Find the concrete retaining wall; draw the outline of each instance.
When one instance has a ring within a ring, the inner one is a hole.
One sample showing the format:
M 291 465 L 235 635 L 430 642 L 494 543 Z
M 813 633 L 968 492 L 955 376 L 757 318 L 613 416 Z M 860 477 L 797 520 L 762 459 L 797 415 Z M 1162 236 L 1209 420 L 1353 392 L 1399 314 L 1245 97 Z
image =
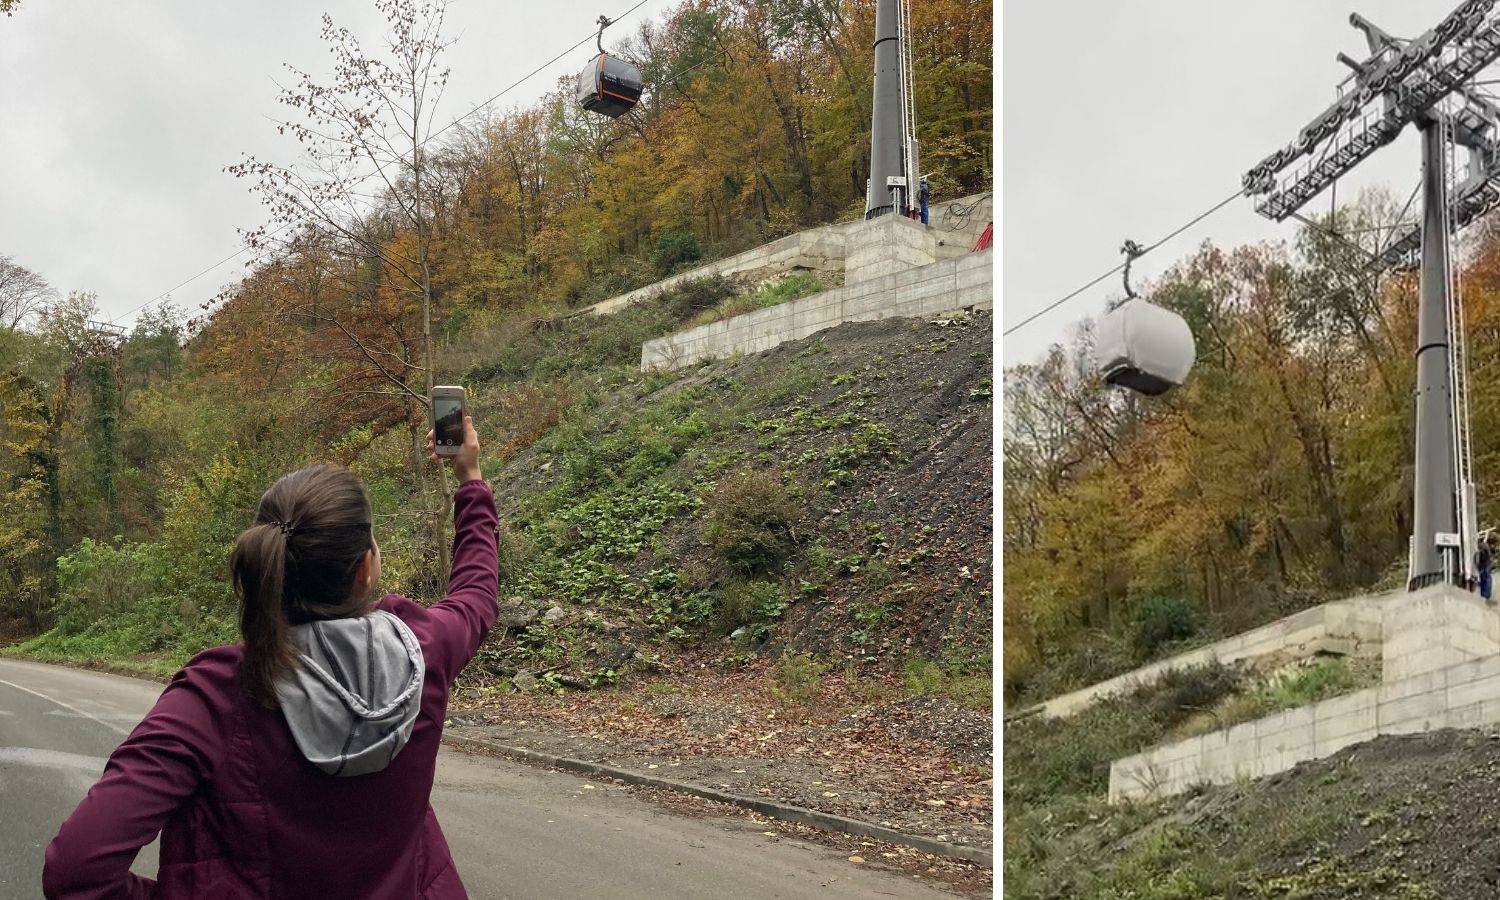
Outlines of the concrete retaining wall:
M 1170 796 L 1197 785 L 1260 777 L 1283 771 L 1302 761 L 1326 757 L 1346 747 L 1379 736 L 1500 723 L 1500 613 L 1473 594 L 1441 584 L 1415 593 L 1385 594 L 1380 603 L 1364 610 L 1350 609 L 1324 616 L 1325 628 L 1352 614 L 1365 630 L 1371 608 L 1381 612 L 1382 685 L 1116 760 L 1111 766 L 1110 801 Z
M 606 315 L 661 293 L 683 283 L 716 275 L 758 280 L 799 270 L 834 272 L 844 269 L 847 251 L 847 233 L 867 226 L 861 219 L 814 228 L 784 237 L 753 249 L 706 264 L 580 310 L 580 314 Z M 993 216 L 992 196 L 980 194 L 942 202 L 931 207 L 929 214 L 931 250 L 924 262 L 967 254 Z M 965 218 L 958 213 L 969 206 L 975 209 Z
M 935 251 L 938 259 L 967 254 L 979 239 L 985 227 L 994 220 L 992 195 L 982 194 L 944 202 L 931 206 L 929 213 L 929 221 L 935 237 Z M 967 215 L 962 215 L 965 209 L 971 210 Z
M 867 279 L 792 302 L 760 310 L 647 342 L 642 347 L 641 367 L 675 369 L 703 360 L 764 351 L 787 341 L 800 339 L 843 322 L 876 320 L 891 317 L 923 317 L 961 308 L 993 308 L 993 250 L 987 250 Z
M 1076 713 L 1102 699 L 1154 683 L 1168 672 L 1201 666 L 1217 661 L 1223 663 L 1272 658 L 1302 658 L 1322 652 L 1368 657 L 1380 656 L 1385 632 L 1385 610 L 1395 600 L 1424 596 L 1398 592 L 1353 597 L 1308 609 L 1236 636 L 1168 658 L 1077 691 L 1052 698 L 1041 705 L 1038 713 L 1051 717 L 1065 717 Z
M 1406 596 L 1405 601 L 1386 606 L 1383 628 L 1382 668 L 1384 681 L 1391 682 L 1450 666 L 1458 662 L 1500 654 L 1500 614 L 1474 594 L 1450 589 L 1430 589 Z
M 614 313 L 625 307 L 657 295 L 681 284 L 717 275 L 729 277 L 764 278 L 797 270 L 824 271 L 839 271 L 843 266 L 845 255 L 845 231 L 859 223 L 845 223 L 817 228 L 791 235 L 757 248 L 698 267 L 591 306 L 580 312 L 602 315 Z
M 1303 761 L 1327 757 L 1344 748 L 1382 735 L 1422 732 L 1445 728 L 1470 728 L 1500 723 L 1500 654 L 1445 667 L 1152 750 L 1116 761 L 1110 771 L 1109 801 L 1153 799 L 1180 793 L 1200 784 L 1223 784 L 1243 778 L 1258 778 L 1286 770 Z

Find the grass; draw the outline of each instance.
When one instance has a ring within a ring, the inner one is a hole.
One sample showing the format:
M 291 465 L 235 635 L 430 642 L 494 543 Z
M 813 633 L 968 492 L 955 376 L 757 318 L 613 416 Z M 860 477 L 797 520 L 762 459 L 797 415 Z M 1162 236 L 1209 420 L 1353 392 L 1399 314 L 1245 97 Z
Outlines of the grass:
M 0 648 L 0 657 L 4 657 L 101 670 L 156 680 L 165 680 L 175 674 L 192 656 L 185 654 L 149 654 L 143 655 L 124 653 L 109 645 L 108 636 L 103 636 L 105 640 L 73 640 L 61 645 L 43 641 L 39 638 L 20 645 Z M 78 637 L 97 638 L 91 635 Z
M 1249 689 L 1231 694 L 1212 707 L 1194 715 L 1173 731 L 1171 738 L 1185 738 L 1218 730 L 1266 716 L 1282 710 L 1293 709 L 1374 685 L 1380 680 L 1378 667 L 1360 666 L 1343 657 L 1327 657 L 1290 671 L 1281 673 Z
M 916 658 L 908 661 L 903 671 L 903 683 L 907 691 L 915 695 L 941 697 L 971 709 L 987 711 L 993 708 L 993 677 L 987 673 L 958 671 L 953 667 L 929 660 Z
M 686 323 L 687 327 L 696 327 L 761 309 L 776 306 L 820 292 L 825 288 L 818 279 L 808 273 L 797 273 L 748 293 L 724 300 L 713 307 L 702 311 Z

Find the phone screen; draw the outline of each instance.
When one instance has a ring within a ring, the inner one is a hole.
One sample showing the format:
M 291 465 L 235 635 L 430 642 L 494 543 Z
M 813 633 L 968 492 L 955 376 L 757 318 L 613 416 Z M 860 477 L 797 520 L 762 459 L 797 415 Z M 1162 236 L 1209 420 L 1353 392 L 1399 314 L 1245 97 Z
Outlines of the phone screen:
M 437 447 L 456 447 L 462 445 L 464 437 L 463 418 L 463 403 L 461 398 L 455 397 L 433 397 L 434 439 Z

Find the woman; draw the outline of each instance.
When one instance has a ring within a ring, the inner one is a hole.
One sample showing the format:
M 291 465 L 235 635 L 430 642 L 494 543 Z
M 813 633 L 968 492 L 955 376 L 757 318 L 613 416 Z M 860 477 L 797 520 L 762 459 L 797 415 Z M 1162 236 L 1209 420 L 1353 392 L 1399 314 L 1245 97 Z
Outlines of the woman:
M 453 566 L 446 598 L 428 609 L 396 594 L 371 602 L 381 569 L 368 500 L 359 479 L 344 469 L 315 465 L 284 476 L 262 496 L 253 525 L 239 536 L 231 558 L 232 577 L 241 603 L 241 644 L 206 649 L 172 679 L 149 714 L 113 754 L 104 772 L 47 850 L 42 882 L 47 898 L 227 898 L 262 897 L 454 898 L 466 896 L 429 801 L 450 686 L 497 617 L 497 518 L 493 494 L 478 472 L 478 437 L 466 416 L 464 443 L 452 462 L 457 480 Z M 154 882 L 128 872 L 135 855 L 160 832 L 159 878 Z

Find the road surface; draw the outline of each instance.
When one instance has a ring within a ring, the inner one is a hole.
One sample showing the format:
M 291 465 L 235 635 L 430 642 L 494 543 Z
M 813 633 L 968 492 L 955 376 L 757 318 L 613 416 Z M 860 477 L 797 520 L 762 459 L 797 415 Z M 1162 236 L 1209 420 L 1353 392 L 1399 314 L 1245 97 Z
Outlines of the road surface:
M 784 839 L 770 840 L 752 829 L 670 814 L 638 799 L 615 785 L 443 749 L 432 800 L 468 890 L 474 898 L 583 898 L 601 900 L 692 898 L 953 898 L 912 878 L 849 863 L 837 850 Z M 0 898 L 39 898 L 41 860 L 47 843 L 101 771 L 110 752 L 153 704 L 162 686 L 137 679 L 0 658 Z M 156 849 L 153 844 L 138 857 L 134 870 L 147 876 L 155 873 Z

